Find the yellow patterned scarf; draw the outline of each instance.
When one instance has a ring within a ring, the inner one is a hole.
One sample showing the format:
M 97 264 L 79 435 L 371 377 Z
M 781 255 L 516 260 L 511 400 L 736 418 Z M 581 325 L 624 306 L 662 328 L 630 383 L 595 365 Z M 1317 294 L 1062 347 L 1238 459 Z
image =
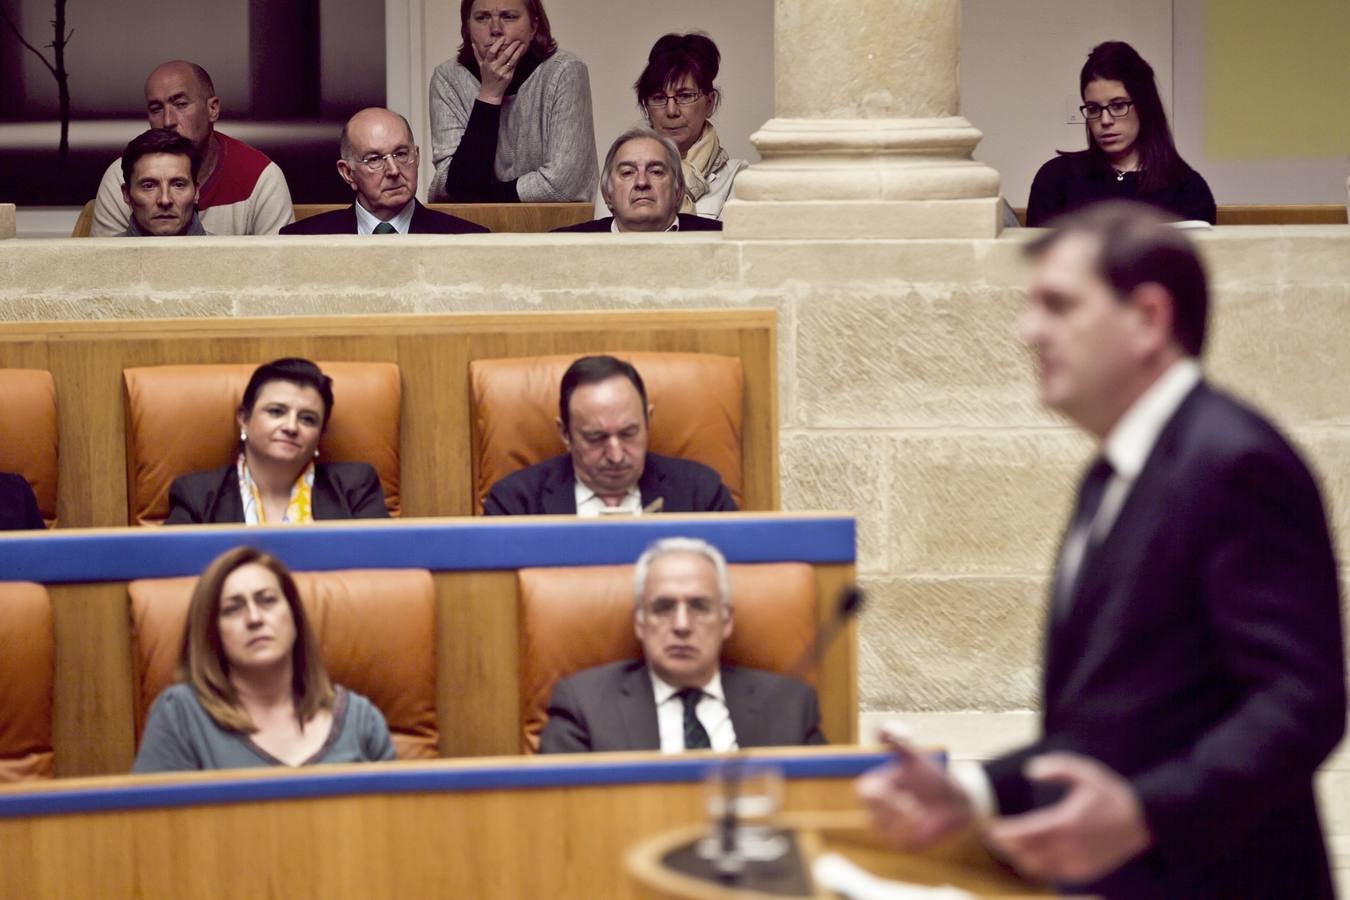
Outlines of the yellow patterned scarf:
M 706 195 L 710 190 L 707 177 L 720 166 L 724 165 L 729 157 L 725 150 L 721 148 L 715 129 L 711 122 L 705 122 L 703 132 L 682 160 L 682 168 L 686 185 L 686 193 L 681 203 L 679 212 L 694 213 L 696 201 Z
M 282 520 L 282 524 L 308 523 L 313 522 L 312 493 L 315 476 L 315 466 L 312 459 L 293 485 L 287 509 Z M 237 460 L 237 472 L 246 525 L 267 524 L 265 512 L 260 493 L 249 471 L 242 452 Z

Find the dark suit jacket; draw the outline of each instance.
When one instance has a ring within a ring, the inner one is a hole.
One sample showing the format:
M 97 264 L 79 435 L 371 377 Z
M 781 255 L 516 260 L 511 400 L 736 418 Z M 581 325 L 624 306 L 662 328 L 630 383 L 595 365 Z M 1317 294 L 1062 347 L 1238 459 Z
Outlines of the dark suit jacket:
M 1155 846 L 1084 892 L 1113 897 L 1222 898 L 1331 897 L 1331 879 L 1313 794 L 1313 773 L 1344 733 L 1346 694 L 1336 565 L 1317 485 L 1297 455 L 1266 420 L 1202 383 L 1191 392 L 1167 424 L 1105 538 L 1085 553 L 1071 607 L 1049 626 L 1044 669 L 1043 736 L 1038 743 L 987 766 L 1002 813 L 1016 813 L 1052 800 L 1052 793 L 1023 779 L 1021 767 L 1029 755 L 1060 749 L 1091 755 L 1129 779 L 1140 800 Z
M 507 475 L 492 486 L 484 501 L 484 515 L 576 514 L 575 478 L 571 455 L 564 454 Z M 647 453 L 643 473 L 638 482 L 642 506 L 646 506 L 659 497 L 664 498 L 662 512 L 713 512 L 736 511 L 737 507 L 716 472 L 709 467 L 693 461 Z
M 312 496 L 313 516 L 317 521 L 362 518 L 388 518 L 388 513 L 378 475 L 370 465 L 357 462 L 317 463 Z M 232 464 L 220 468 L 198 472 L 176 478 L 170 487 L 170 512 L 165 525 L 193 524 L 244 523 L 244 516 L 236 467 Z
M 308 217 L 285 226 L 279 232 L 284 235 L 295 234 L 317 235 L 334 234 L 357 234 L 357 219 L 354 205 L 341 210 L 335 210 Z M 451 215 L 431 210 L 414 200 L 415 206 L 409 229 L 410 234 L 438 234 L 489 233 L 488 228 Z
M 548 707 L 549 718 L 540 737 L 540 753 L 660 750 L 660 736 L 652 683 L 644 662 L 628 660 L 588 669 L 557 682 Z M 764 671 L 724 664 L 721 669 L 722 685 L 739 748 L 827 743 L 819 725 L 818 703 L 814 689 L 800 681 Z
M 723 225 L 721 221 L 692 214 L 678 213 L 679 231 L 723 231 Z M 614 216 L 608 216 L 592 220 L 574 225 L 560 227 L 552 230 L 554 232 L 610 232 Z
M 9 473 L 0 473 L 0 530 L 24 530 L 45 528 L 45 523 L 41 516 L 33 490 L 23 476 Z

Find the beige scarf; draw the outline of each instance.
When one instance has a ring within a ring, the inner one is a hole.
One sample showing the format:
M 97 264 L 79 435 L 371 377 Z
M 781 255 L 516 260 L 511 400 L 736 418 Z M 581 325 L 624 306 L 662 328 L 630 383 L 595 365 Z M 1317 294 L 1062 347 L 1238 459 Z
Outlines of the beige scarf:
M 700 137 L 691 147 L 682 160 L 682 168 L 686 185 L 686 193 L 681 203 L 680 213 L 695 213 L 695 203 L 709 192 L 708 175 L 725 165 L 729 157 L 728 153 L 721 147 L 714 128 L 711 122 L 705 122 L 705 126 Z

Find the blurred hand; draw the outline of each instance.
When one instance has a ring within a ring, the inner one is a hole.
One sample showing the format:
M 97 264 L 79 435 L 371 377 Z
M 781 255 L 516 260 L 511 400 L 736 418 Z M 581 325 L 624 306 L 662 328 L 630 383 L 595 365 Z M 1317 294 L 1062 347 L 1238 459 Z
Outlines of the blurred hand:
M 861 776 L 855 786 L 857 794 L 870 815 L 874 826 L 889 843 L 902 850 L 920 850 L 970 826 L 974 820 L 973 806 L 963 789 L 937 763 L 918 753 L 907 742 L 890 739 L 889 743 L 894 751 L 894 760 Z
M 477 99 L 496 105 L 501 103 L 511 82 L 517 64 L 526 49 L 526 43 L 516 40 L 507 41 L 504 37 L 491 42 L 481 54 L 475 45 L 472 48 L 480 70 L 480 91 Z
M 1106 766 L 1088 757 L 1067 753 L 1052 753 L 1029 760 L 1025 772 L 1032 781 L 1061 783 L 1068 791 L 1058 803 L 1023 814 L 995 819 L 986 826 L 985 833 L 989 845 L 1003 854 L 1017 869 L 1028 876 L 1063 883 L 1083 883 L 1107 874 L 1148 848 L 1152 840 L 1138 799 L 1130 783 Z

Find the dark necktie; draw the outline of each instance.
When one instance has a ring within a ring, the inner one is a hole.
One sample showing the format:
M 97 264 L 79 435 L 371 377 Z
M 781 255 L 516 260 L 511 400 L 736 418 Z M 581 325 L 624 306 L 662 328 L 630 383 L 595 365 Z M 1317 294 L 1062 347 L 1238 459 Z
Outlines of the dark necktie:
M 702 690 L 695 688 L 683 688 L 677 695 L 683 703 L 684 710 L 683 717 L 683 733 L 685 749 L 691 750 L 706 749 L 711 749 L 711 743 L 708 733 L 696 715 L 696 708 L 703 694 Z
M 1079 486 L 1074 513 L 1064 541 L 1060 560 L 1056 570 L 1052 595 L 1052 603 L 1056 617 L 1062 618 L 1068 610 L 1091 545 L 1091 536 L 1088 532 L 1094 521 L 1100 508 L 1106 488 L 1114 473 L 1112 466 L 1104 457 L 1098 457 L 1085 473 Z M 1072 545 L 1078 548 L 1076 559 L 1069 561 L 1064 558 L 1065 553 Z
M 394 234 L 398 233 L 396 228 L 391 224 L 387 222 L 381 222 L 374 228 L 373 233 L 379 235 L 390 234 Z

